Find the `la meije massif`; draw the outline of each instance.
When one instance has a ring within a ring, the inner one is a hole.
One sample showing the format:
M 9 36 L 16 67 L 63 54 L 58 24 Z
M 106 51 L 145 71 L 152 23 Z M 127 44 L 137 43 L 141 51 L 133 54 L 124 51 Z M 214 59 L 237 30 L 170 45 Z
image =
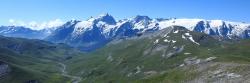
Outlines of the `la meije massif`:
M 250 55 L 250 39 L 250 24 L 241 22 L 235 22 L 220 20 L 192 19 L 171 18 L 167 19 L 163 18 L 151 18 L 147 16 L 142 16 L 138 15 L 130 18 L 117 20 L 109 14 L 103 14 L 99 16 L 92 17 L 85 21 L 77 20 L 71 20 L 59 26 L 37 30 L 24 26 L 0 26 L 0 83 L 250 83 Z

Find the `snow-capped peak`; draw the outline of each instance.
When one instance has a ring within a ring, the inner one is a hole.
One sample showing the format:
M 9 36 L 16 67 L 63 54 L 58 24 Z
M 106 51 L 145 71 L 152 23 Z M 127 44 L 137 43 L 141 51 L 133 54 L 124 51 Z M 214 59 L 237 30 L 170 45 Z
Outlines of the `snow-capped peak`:
M 93 23 L 88 21 L 80 21 L 82 22 L 78 22 L 75 26 L 76 29 L 74 30 L 79 30 L 79 32 L 81 32 L 86 29 L 92 27 Z
M 96 22 L 102 21 L 108 24 L 114 24 L 112 25 L 116 24 L 116 21 L 113 16 L 112 16 L 107 13 L 106 14 L 102 14 L 96 17 L 92 17 L 86 21 L 94 22 L 98 23 Z
M 210 23 L 210 27 L 219 27 L 223 25 L 223 21 L 221 20 L 212 20 L 208 21 Z
M 133 25 L 133 29 L 144 30 L 149 28 L 150 27 L 151 28 L 154 27 L 154 24 L 150 24 L 153 23 L 151 18 L 147 17 L 149 16 L 144 16 L 138 15 L 137 16 L 127 19 L 126 19 L 121 22 L 125 23 L 128 22 L 132 24 Z M 151 27 L 149 26 L 151 26 L 153 27 Z
M 96 17 L 92 17 L 86 21 L 81 21 L 77 23 L 76 24 L 74 30 L 72 34 L 76 36 L 77 35 L 79 35 L 83 33 L 88 30 L 92 30 L 95 27 L 99 28 L 99 30 L 100 30 L 102 34 L 109 33 L 111 29 L 115 28 L 116 24 L 116 22 L 114 18 L 110 15 L 106 13 L 107 14 L 103 14 Z
M 158 21 L 160 29 L 163 29 L 167 27 L 174 26 L 182 26 L 188 29 L 188 30 L 202 32 L 207 33 L 205 34 L 216 35 L 222 36 L 224 37 L 235 36 L 242 38 L 250 37 L 250 35 L 246 35 L 246 34 L 250 34 L 249 30 L 250 28 L 250 24 L 237 22 L 233 22 L 220 20 L 214 20 L 196 19 L 170 19 L 168 20 Z
M 144 16 L 138 15 L 130 19 L 133 23 L 137 23 L 142 21 L 147 22 L 151 20 L 152 19 L 147 16 Z
M 197 23 L 204 20 L 205 19 L 189 19 L 183 18 L 185 19 L 172 19 L 161 21 L 159 23 L 160 29 L 161 29 L 172 26 L 181 26 L 185 27 L 190 30 L 194 30 L 193 29 L 196 25 Z

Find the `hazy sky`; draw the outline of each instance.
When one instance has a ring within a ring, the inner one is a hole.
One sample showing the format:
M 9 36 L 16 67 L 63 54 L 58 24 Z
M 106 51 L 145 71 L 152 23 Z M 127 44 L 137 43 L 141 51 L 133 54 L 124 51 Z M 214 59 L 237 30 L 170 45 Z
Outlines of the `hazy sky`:
M 52 20 L 59 21 L 67 21 L 72 19 L 85 20 L 91 16 L 97 16 L 103 13 L 108 13 L 118 19 L 121 19 L 135 16 L 136 15 L 147 15 L 152 18 L 160 17 L 167 18 L 173 17 L 182 18 L 191 18 L 214 19 L 219 19 L 233 21 L 250 22 L 250 0 L 1 0 L 0 5 L 0 25 L 10 25 L 10 22 L 31 23 L 37 23 L 48 22 Z

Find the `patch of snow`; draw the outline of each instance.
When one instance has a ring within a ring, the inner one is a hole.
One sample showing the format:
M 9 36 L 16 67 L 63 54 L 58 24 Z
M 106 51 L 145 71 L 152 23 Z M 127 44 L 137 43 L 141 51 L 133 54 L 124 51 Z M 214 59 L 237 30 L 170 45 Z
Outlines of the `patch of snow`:
M 172 33 L 178 33 L 180 31 L 177 30 Z
M 78 23 L 75 25 L 75 27 L 73 33 L 76 34 L 80 34 L 88 29 L 92 28 L 93 23 L 88 21 L 82 21 Z
M 174 40 L 171 41 L 174 43 L 176 43 L 176 41 Z
M 206 58 L 205 61 L 210 61 L 216 59 L 218 57 L 208 57 L 210 58 Z
M 190 33 L 183 33 L 187 36 L 191 36 Z
M 159 39 L 156 39 L 154 43 L 155 44 L 157 44 L 159 41 Z
M 174 47 L 174 49 L 178 47 L 174 46 L 173 49 Z
M 236 78 L 241 77 L 241 75 L 233 73 L 230 73 L 226 75 L 227 77 L 232 78 Z
M 166 34 L 162 37 L 167 37 L 168 34 Z
M 143 73 L 146 75 L 153 75 L 158 73 L 155 71 L 148 71 Z
M 137 71 L 134 73 L 136 74 L 141 72 L 141 69 L 138 65 L 136 68 Z
M 183 34 L 182 37 L 183 39 L 187 39 L 186 38 Z
M 184 53 L 184 55 L 190 55 L 192 53 Z
M 171 42 L 169 40 L 165 39 L 164 38 L 164 42 Z
M 200 45 L 198 42 L 194 41 L 193 37 L 191 37 L 193 36 L 189 34 L 191 33 L 186 33 L 184 34 L 189 37 L 187 38 L 194 43 L 198 45 Z
M 188 39 L 194 43 L 198 45 L 201 45 L 195 41 L 194 41 L 193 37 L 189 37 Z
M 181 67 L 185 66 L 185 64 L 181 64 L 181 65 L 178 66 Z

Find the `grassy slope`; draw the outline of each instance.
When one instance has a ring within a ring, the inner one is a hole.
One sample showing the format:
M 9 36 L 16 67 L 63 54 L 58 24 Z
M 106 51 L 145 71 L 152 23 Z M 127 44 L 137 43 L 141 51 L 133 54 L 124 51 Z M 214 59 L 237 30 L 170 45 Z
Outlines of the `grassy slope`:
M 170 38 L 167 40 L 175 40 L 178 42 L 174 43 L 167 43 L 162 40 L 167 39 L 162 37 L 166 32 L 167 34 L 167 30 L 160 34 L 156 36 L 124 40 L 123 42 L 119 42 L 116 44 L 110 44 L 103 48 L 95 52 L 88 54 L 84 56 L 79 56 L 67 62 L 70 67 L 69 71 L 73 74 L 81 76 L 85 79 L 83 82 L 107 83 L 112 82 L 126 83 L 131 82 L 136 82 L 143 83 L 147 82 L 152 83 L 161 82 L 165 83 L 166 82 L 172 83 L 175 82 L 179 82 L 190 79 L 195 78 L 196 72 L 188 71 L 176 68 L 178 66 L 182 63 L 185 58 L 195 56 L 199 58 L 206 58 L 212 56 L 218 57 L 217 62 L 232 62 L 230 61 L 246 63 L 250 61 L 248 55 L 250 51 L 245 49 L 250 49 L 249 40 L 244 40 L 236 44 L 221 44 L 216 40 L 211 37 L 201 33 L 191 32 L 181 28 L 177 28 L 180 32 L 176 34 L 172 33 L 169 34 Z M 174 55 L 173 57 L 167 58 L 162 57 L 163 52 L 169 52 L 173 51 L 172 47 L 174 46 L 181 47 L 181 45 L 185 45 L 184 50 L 180 53 Z M 181 35 L 188 32 L 191 34 L 195 40 L 199 40 L 201 45 L 197 45 L 190 41 L 185 40 L 181 38 Z M 154 52 L 150 51 L 150 54 L 145 54 L 145 50 L 151 49 L 151 50 L 155 49 L 160 46 L 170 46 L 162 51 Z M 147 72 L 149 71 L 156 71 L 158 74 L 149 78 L 145 78 L 148 77 L 142 72 Z M 109 61 L 107 57 L 112 56 L 113 61 Z M 155 44 L 153 42 L 159 38 L 159 43 Z M 137 73 L 137 67 L 141 68 L 141 72 Z M 185 52 L 192 53 L 191 55 L 184 55 Z M 204 39 L 201 39 L 202 36 L 208 37 Z M 129 76 L 128 76 L 130 72 L 134 74 Z
M 0 80 L 1 83 L 21 83 L 25 82 L 29 80 L 38 80 L 39 82 L 46 83 L 63 83 L 69 81 L 69 79 L 64 77 L 60 75 L 59 67 L 57 63 L 56 62 L 64 60 L 64 58 L 68 55 L 77 55 L 79 52 L 71 48 L 61 44 L 62 45 L 57 45 L 42 41 L 38 40 L 31 40 L 19 38 L 17 38 L 1 37 L 0 46 L 0 61 L 2 61 L 10 65 L 11 69 L 10 73 Z

